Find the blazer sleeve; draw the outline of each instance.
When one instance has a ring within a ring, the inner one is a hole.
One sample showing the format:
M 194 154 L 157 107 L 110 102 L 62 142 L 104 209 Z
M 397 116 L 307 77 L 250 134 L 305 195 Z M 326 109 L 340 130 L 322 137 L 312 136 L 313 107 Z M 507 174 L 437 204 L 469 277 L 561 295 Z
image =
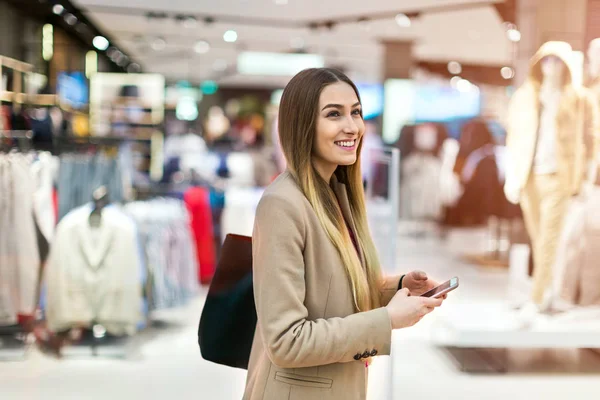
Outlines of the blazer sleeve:
M 287 200 L 272 194 L 264 196 L 258 205 L 253 236 L 253 259 L 254 293 L 258 319 L 258 330 L 269 358 L 274 365 L 283 368 L 294 368 L 311 367 L 336 363 L 353 361 L 356 354 L 374 350 L 380 355 L 390 355 L 392 327 L 387 310 L 383 308 L 353 314 L 344 318 L 336 318 L 308 320 L 308 312 L 304 304 L 306 290 L 305 281 L 305 267 L 303 255 L 306 228 L 301 211 Z
M 381 306 L 387 306 L 398 290 L 399 280 L 400 282 L 401 274 L 396 276 L 391 276 L 385 277 L 382 285 L 380 290 Z

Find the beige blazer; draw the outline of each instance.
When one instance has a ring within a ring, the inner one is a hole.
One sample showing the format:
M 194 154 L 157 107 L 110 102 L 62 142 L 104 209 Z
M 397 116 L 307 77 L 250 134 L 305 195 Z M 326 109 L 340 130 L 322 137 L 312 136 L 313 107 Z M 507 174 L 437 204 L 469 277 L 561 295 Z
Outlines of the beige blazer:
M 244 400 L 365 399 L 367 375 L 364 358 L 390 354 L 392 327 L 387 311 L 383 308 L 356 314 L 350 287 L 345 270 L 337 251 L 328 238 L 310 204 L 297 185 L 290 173 L 286 171 L 267 188 L 257 208 L 253 237 L 254 292 L 258 321 L 251 354 Z M 340 202 L 343 213 L 351 229 L 355 231 L 345 186 L 334 181 L 334 190 Z M 397 291 L 399 276 L 382 281 L 381 294 L 383 304 L 387 304 Z

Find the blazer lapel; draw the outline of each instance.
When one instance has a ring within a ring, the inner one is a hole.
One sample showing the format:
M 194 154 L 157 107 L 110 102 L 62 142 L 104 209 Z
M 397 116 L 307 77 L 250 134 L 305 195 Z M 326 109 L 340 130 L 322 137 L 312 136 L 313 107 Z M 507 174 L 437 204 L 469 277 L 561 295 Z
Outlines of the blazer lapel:
M 335 175 L 332 178 L 332 186 L 341 208 L 342 214 L 348 226 L 355 238 L 358 238 L 355 222 L 353 218 L 351 209 L 346 189 L 346 185 L 338 181 Z M 362 249 L 359 243 L 356 239 L 357 245 L 357 249 L 360 261 L 364 268 L 366 265 L 366 261 Z
M 95 228 L 91 227 L 87 216 L 90 215 L 86 213 L 86 218 L 82 218 L 79 229 L 81 249 L 89 267 L 93 269 L 98 269 L 108 253 L 112 244 L 113 238 L 113 230 L 107 220 L 107 213 L 104 212 L 99 227 Z

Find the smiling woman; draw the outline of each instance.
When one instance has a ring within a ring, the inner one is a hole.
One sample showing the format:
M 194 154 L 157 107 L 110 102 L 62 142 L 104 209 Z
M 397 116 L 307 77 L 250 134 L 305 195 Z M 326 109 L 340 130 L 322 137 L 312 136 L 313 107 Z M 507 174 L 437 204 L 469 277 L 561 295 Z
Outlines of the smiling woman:
M 359 94 L 353 82 L 342 73 L 333 68 L 306 69 L 294 77 L 284 90 L 280 104 L 279 121 L 280 142 L 289 168 L 267 188 L 257 208 L 253 236 L 253 287 L 258 321 L 250 358 L 244 400 L 307 399 L 357 400 L 366 398 L 366 367 L 373 356 L 390 354 L 392 329 L 412 326 L 443 301 L 408 295 L 410 291 L 417 295 L 438 285 L 423 273 L 410 273 L 403 279 L 399 276 L 383 278 L 378 258 L 367 224 L 359 157 L 365 130 Z

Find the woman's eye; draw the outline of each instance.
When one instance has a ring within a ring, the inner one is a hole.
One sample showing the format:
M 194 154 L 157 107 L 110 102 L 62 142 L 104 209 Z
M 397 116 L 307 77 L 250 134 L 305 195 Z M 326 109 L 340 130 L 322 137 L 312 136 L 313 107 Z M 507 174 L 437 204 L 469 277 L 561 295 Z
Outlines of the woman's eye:
M 352 114 L 355 115 L 362 115 L 361 110 L 362 109 L 356 109 L 354 110 L 353 110 Z
M 327 115 L 328 119 L 330 117 L 339 117 L 340 115 L 341 114 L 337 111 L 333 111 L 331 112 Z

